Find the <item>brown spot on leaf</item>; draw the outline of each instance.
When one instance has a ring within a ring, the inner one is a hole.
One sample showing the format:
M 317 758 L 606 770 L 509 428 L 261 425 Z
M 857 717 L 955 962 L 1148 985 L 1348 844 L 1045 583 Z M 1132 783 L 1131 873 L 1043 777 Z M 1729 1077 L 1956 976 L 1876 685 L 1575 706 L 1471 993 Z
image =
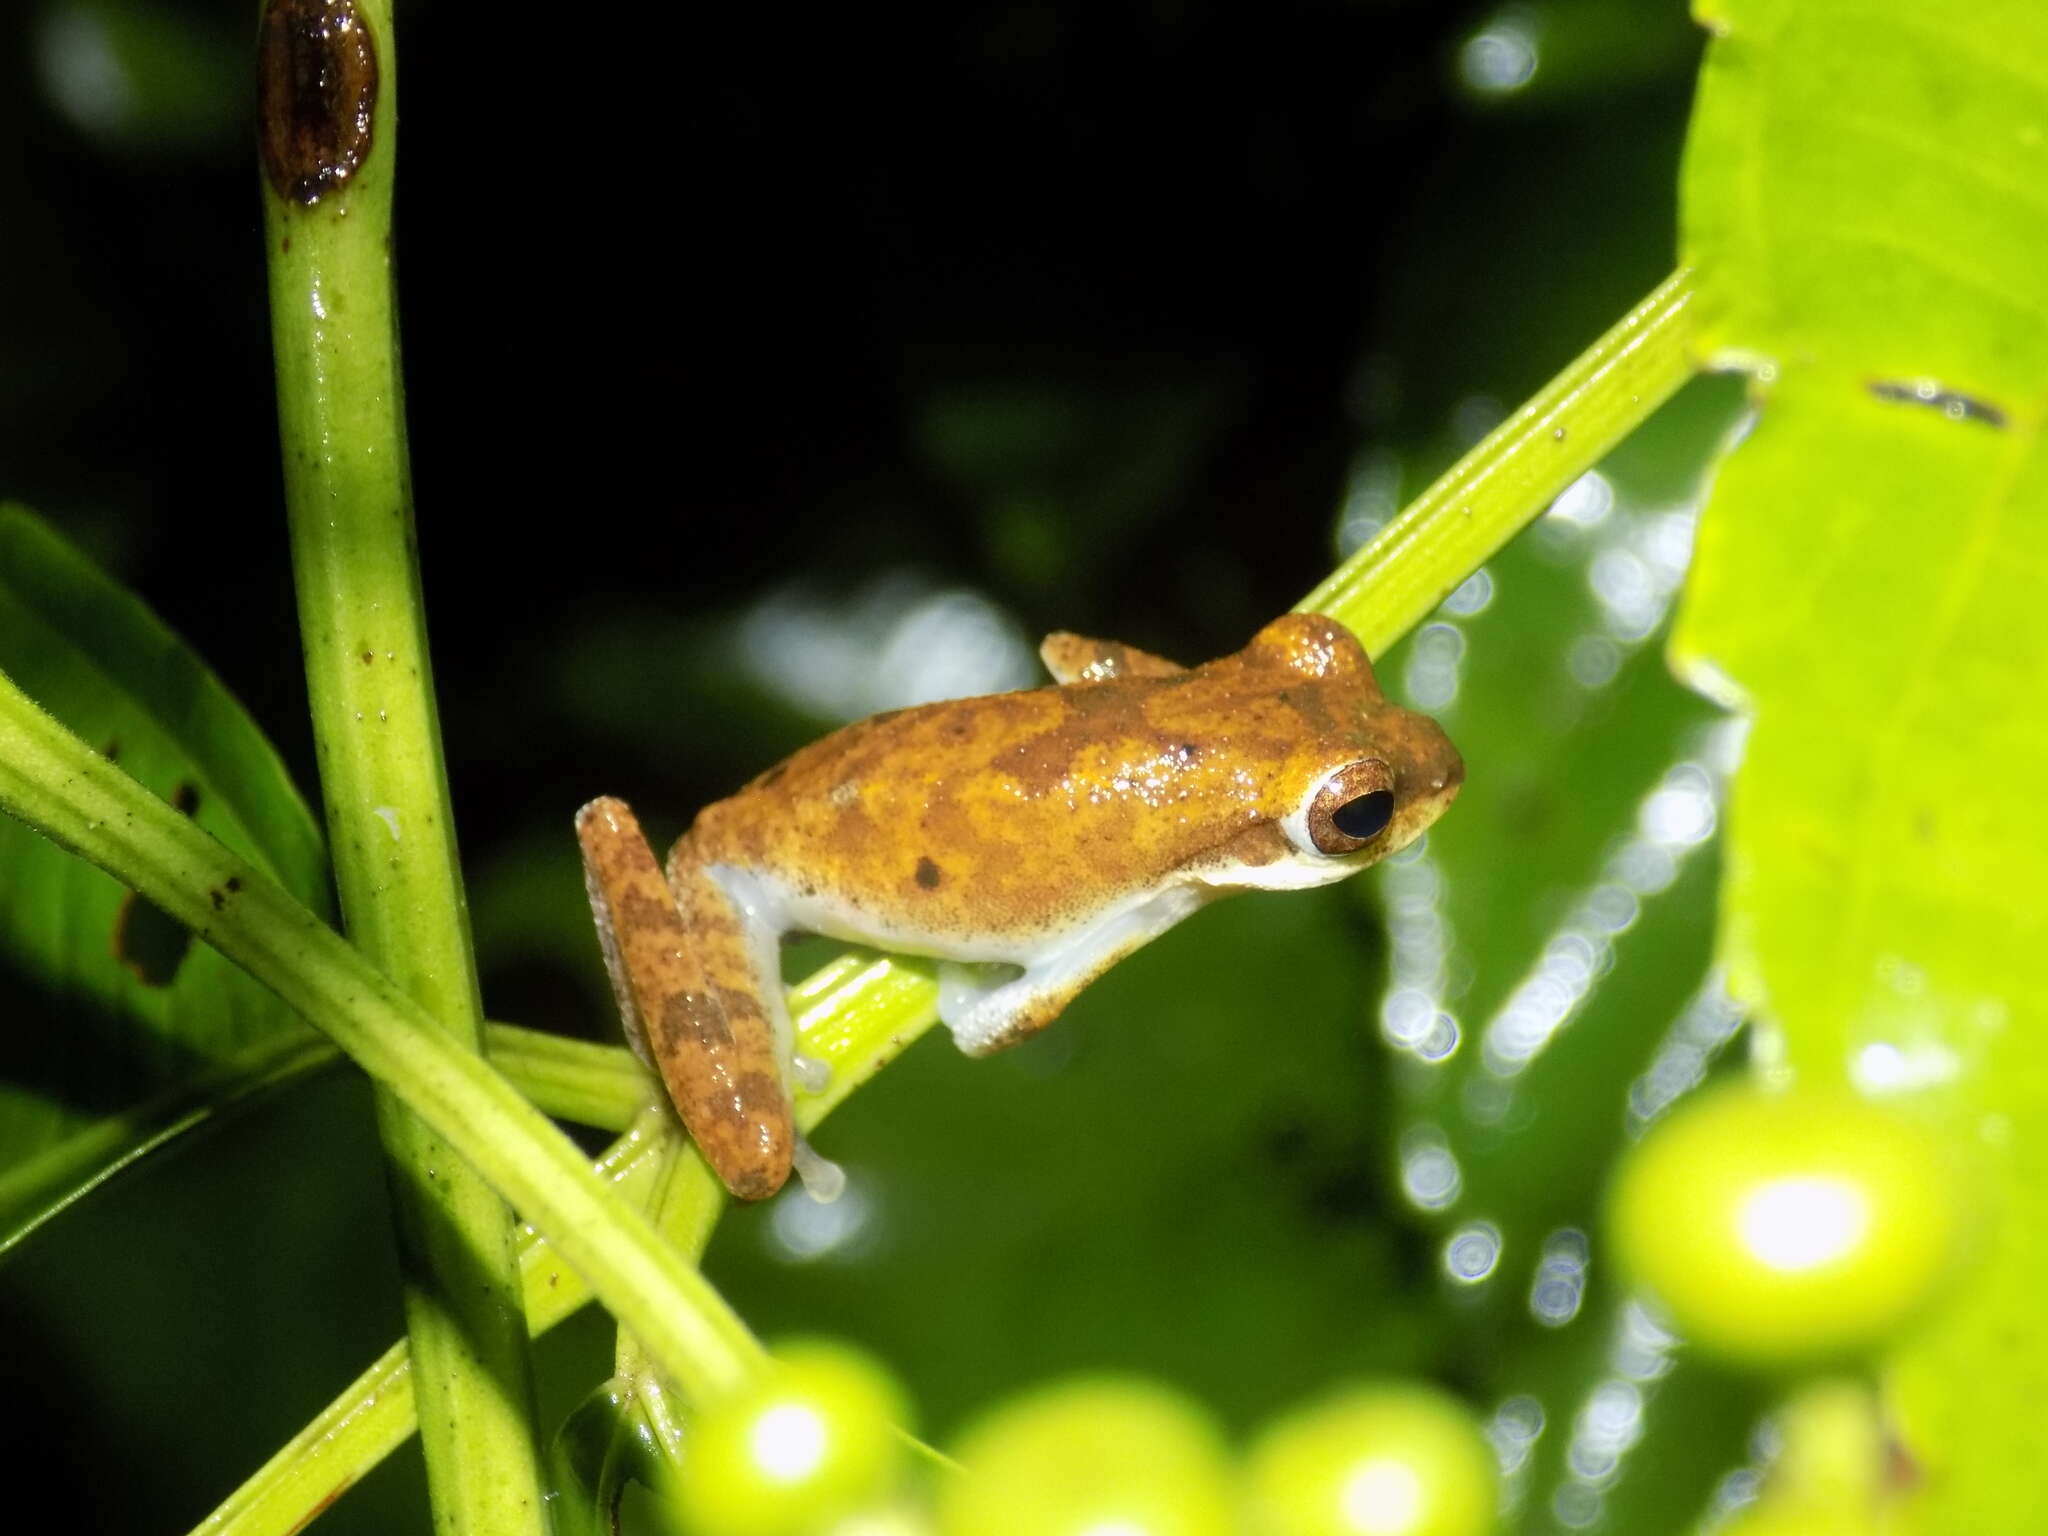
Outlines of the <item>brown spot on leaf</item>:
M 194 936 L 189 928 L 138 893 L 130 891 L 118 911 L 112 934 L 112 956 L 145 986 L 164 987 L 171 985 L 191 948 Z M 202 799 L 196 786 L 187 781 L 176 786 L 169 801 L 173 808 L 190 817 Z M 217 911 L 225 902 L 221 892 L 209 892 Z
M 936 888 L 942 882 L 943 874 L 939 866 L 929 857 L 920 857 L 915 868 L 915 878 L 918 885 L 927 890 Z
M 132 891 L 127 894 L 119 910 L 113 932 L 112 950 L 114 958 L 145 986 L 158 988 L 171 986 L 192 944 L 193 936 L 188 928 L 143 896 Z
M 352 0 L 268 0 L 260 27 L 258 71 L 258 116 L 260 153 L 267 177 L 277 196 L 309 206 L 342 186 L 361 168 L 371 149 L 372 120 L 380 81 L 376 45 Z

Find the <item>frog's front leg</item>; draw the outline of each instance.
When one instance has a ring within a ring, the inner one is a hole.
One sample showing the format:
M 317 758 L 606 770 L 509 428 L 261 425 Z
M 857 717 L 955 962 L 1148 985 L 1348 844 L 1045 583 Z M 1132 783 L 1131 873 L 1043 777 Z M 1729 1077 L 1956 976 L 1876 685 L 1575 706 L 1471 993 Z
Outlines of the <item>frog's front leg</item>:
M 976 968 L 953 963 L 941 963 L 939 1012 L 960 1049 L 969 1056 L 985 1056 L 1020 1042 L 1055 1020 L 1078 993 L 1116 962 L 1182 920 L 1217 893 L 1206 885 L 1173 885 L 1134 902 L 1049 945 L 1013 979 L 990 984 Z
M 656 1066 L 693 1139 L 727 1188 L 742 1199 L 763 1199 L 779 1190 L 789 1172 L 796 1143 L 786 1076 L 790 1035 L 774 958 L 780 933 L 766 914 L 751 912 L 722 886 L 711 868 L 692 857 L 686 837 L 672 852 L 666 880 L 630 809 L 618 799 L 600 798 L 583 807 L 576 821 L 593 913 L 622 1020 L 634 1049 Z

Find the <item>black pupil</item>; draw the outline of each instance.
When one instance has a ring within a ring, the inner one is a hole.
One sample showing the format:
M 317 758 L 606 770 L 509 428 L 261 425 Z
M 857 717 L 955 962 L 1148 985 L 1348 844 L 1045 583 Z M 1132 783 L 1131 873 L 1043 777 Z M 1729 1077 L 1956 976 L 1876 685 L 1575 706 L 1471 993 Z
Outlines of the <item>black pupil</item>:
M 1331 819 L 1335 829 L 1347 837 L 1363 841 L 1375 837 L 1387 827 L 1393 813 L 1394 797 L 1390 790 L 1377 790 L 1351 800 L 1336 809 Z

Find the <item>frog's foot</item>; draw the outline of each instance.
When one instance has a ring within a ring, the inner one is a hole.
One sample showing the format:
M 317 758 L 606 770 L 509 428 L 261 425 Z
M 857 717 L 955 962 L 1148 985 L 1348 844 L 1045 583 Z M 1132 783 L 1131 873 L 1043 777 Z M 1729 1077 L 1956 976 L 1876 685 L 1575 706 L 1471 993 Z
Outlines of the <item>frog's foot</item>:
M 1216 893 L 1204 886 L 1179 885 L 1151 894 L 1049 948 L 1013 979 L 991 981 L 988 967 L 943 962 L 939 969 L 939 1012 L 962 1052 L 981 1057 L 1014 1044 L 1052 1023 L 1079 992 L 1116 961 L 1183 919 Z
M 778 1190 L 789 1172 L 794 1130 L 785 1074 L 787 1034 L 771 922 L 737 899 L 679 842 L 665 877 L 629 808 L 622 801 L 601 797 L 580 810 L 576 822 L 593 914 L 626 1032 L 643 1055 L 651 1055 L 692 1137 L 729 1191 L 743 1199 L 763 1199 Z
M 822 1058 L 796 1053 L 791 1056 L 790 1075 L 796 1086 L 813 1095 L 822 1093 L 831 1085 L 832 1071 L 829 1063 Z
M 807 1196 L 817 1203 L 828 1204 L 837 1200 L 845 1190 L 846 1176 L 841 1166 L 819 1155 L 800 1133 L 795 1140 L 793 1152 L 793 1167 Z

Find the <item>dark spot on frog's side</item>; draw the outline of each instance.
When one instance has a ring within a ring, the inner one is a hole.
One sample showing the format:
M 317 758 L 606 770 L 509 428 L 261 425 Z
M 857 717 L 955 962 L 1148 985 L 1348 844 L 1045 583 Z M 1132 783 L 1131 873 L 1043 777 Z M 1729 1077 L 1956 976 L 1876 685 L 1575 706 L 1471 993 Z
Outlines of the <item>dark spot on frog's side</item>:
M 916 882 L 921 887 L 928 890 L 936 888 L 943 880 L 943 873 L 940 867 L 928 857 L 920 857 L 916 866 L 915 875 Z

